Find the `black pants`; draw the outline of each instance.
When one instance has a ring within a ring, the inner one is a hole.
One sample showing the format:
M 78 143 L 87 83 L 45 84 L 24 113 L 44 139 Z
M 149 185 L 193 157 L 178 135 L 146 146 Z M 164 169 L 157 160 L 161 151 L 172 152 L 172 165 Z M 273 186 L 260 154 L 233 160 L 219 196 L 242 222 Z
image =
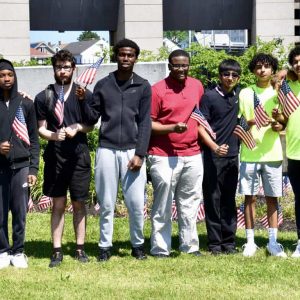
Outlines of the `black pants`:
M 238 179 L 238 157 L 227 157 L 223 158 L 217 157 L 212 157 L 211 153 L 204 152 L 204 170 L 203 191 L 206 223 L 208 239 L 208 249 L 211 251 L 224 251 L 235 247 L 235 238 L 237 221 L 236 218 L 236 210 L 235 197 Z
M 9 252 L 13 254 L 19 253 L 24 251 L 25 229 L 27 207 L 28 205 L 28 190 L 27 179 L 29 168 L 25 167 L 17 170 L 12 170 L 9 168 L 0 168 L 0 253 Z M 12 246 L 10 248 L 8 230 L 8 213 L 10 209 L 12 216 Z
M 295 197 L 295 211 L 296 223 L 298 239 L 300 239 L 300 160 L 294 160 L 288 159 L 288 175 Z

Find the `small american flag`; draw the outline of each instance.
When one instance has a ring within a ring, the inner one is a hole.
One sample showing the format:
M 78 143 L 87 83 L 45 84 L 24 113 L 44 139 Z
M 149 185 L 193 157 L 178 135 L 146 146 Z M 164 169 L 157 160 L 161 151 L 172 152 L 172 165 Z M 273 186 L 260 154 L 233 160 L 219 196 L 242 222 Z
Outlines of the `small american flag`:
M 28 203 L 27 211 L 31 213 L 32 211 L 33 213 L 35 209 L 34 208 L 34 204 L 32 199 L 30 196 Z
M 202 201 L 199 205 L 197 212 L 197 222 L 202 221 L 205 219 L 205 213 L 204 204 Z
M 244 211 L 244 204 L 241 204 L 239 208 L 237 210 L 237 228 L 241 229 L 244 228 L 245 228 L 245 224 Z
M 289 195 L 288 194 L 292 189 L 288 176 L 283 176 L 282 184 L 283 186 L 282 188 L 283 192 L 283 196 Z
M 59 124 L 59 126 L 63 124 L 64 114 L 64 86 L 62 85 L 59 93 L 58 98 L 56 102 L 55 109 L 55 114 Z
M 216 139 L 216 133 L 214 132 L 204 116 L 201 112 L 197 107 L 195 107 L 192 112 L 190 116 L 190 118 L 191 118 L 197 121 L 200 125 L 204 127 L 205 129 L 213 139 Z
M 40 199 L 37 205 L 39 210 L 44 210 L 50 208 L 52 205 L 52 198 L 47 196 L 43 195 Z
M 28 145 L 30 145 L 30 142 L 27 127 L 25 120 L 24 114 L 22 108 L 20 104 L 19 107 L 17 109 L 16 113 L 12 126 L 12 128 L 18 138 L 19 138 L 23 141 Z
M 67 208 L 66 210 L 68 211 L 66 212 L 73 213 L 73 207 L 72 203 L 70 203 Z
M 298 108 L 300 104 L 300 100 L 294 94 L 286 81 L 287 80 L 283 80 L 281 87 L 278 94 L 279 103 L 282 105 L 283 109 L 283 113 L 287 118 Z
M 177 211 L 176 202 L 174 199 L 172 202 L 172 220 L 177 220 L 178 216 L 177 215 Z
M 94 207 L 94 209 L 96 213 L 100 213 L 100 206 L 98 202 L 97 202 Z
M 281 206 L 278 203 L 277 210 L 278 226 L 280 226 L 283 222 L 283 215 Z M 265 216 L 260 219 L 260 221 L 263 227 L 268 228 L 269 228 L 268 218 L 266 214 Z
M 78 77 L 77 76 L 76 82 L 79 83 L 87 85 L 92 83 L 95 77 L 96 73 L 102 62 L 104 58 L 100 58 L 100 59 L 89 67 Z
M 240 138 L 249 149 L 253 149 L 256 147 L 256 143 L 250 131 L 250 128 L 247 123 L 246 119 L 245 119 L 242 115 L 238 121 L 238 123 L 233 132 L 235 134 Z
M 269 124 L 269 117 L 262 105 L 256 93 L 254 91 L 254 104 L 255 122 L 258 129 L 264 126 Z

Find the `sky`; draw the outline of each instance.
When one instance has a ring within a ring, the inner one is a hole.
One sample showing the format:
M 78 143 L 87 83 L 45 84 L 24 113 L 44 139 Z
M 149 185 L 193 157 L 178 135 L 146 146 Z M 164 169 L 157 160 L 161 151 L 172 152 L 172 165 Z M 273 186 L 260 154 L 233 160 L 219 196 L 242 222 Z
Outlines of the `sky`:
M 65 43 L 76 42 L 78 37 L 83 32 L 81 31 L 66 31 L 62 33 L 61 33 L 57 31 L 30 31 L 30 41 L 31 43 L 43 41 L 46 42 L 51 42 L 52 44 L 56 44 L 60 41 L 62 42 L 60 43 Z M 95 32 L 101 37 L 108 41 L 109 39 L 109 32 L 107 31 L 93 31 Z

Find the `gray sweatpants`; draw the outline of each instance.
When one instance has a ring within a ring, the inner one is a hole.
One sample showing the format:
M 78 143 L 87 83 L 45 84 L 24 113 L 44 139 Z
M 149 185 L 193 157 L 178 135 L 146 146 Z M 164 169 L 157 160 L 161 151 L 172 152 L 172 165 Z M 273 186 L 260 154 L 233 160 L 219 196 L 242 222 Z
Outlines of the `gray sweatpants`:
M 127 167 L 129 160 L 132 159 L 135 153 L 135 149 L 125 150 L 118 150 L 103 148 L 98 148 L 96 153 L 95 170 L 95 184 L 98 201 L 100 205 L 100 236 L 99 247 L 104 248 L 111 247 L 112 245 L 114 211 L 116 202 L 119 180 L 121 184 L 126 206 L 128 210 L 130 227 L 130 239 L 133 247 L 138 247 L 144 243 L 144 236 L 143 232 L 144 220 L 143 210 L 144 206 L 144 195 L 146 180 L 146 172 L 145 161 L 139 171 L 135 172 L 130 171 Z

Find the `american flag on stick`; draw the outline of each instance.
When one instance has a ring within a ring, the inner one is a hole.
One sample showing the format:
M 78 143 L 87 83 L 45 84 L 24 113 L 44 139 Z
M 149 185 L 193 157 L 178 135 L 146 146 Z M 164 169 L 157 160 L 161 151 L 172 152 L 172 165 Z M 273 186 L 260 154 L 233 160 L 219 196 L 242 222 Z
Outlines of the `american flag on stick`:
M 205 219 L 205 213 L 204 204 L 205 203 L 201 202 L 198 208 L 197 213 L 197 221 L 201 221 Z
M 25 120 L 24 114 L 22 108 L 20 104 L 19 107 L 17 109 L 16 113 L 12 126 L 12 128 L 18 138 L 19 138 L 23 141 L 28 145 L 30 145 L 30 142 L 27 127 Z
M 287 177 L 289 176 L 283 176 L 282 184 L 283 186 L 282 188 L 283 192 L 283 196 L 289 195 L 288 194 L 292 189 L 289 178 Z
M 92 83 L 95 77 L 96 73 L 102 62 L 104 58 L 100 58 L 100 59 L 86 69 L 81 75 L 77 77 L 75 81 L 79 84 L 85 85 L 85 86 Z
M 283 108 L 283 113 L 287 118 L 298 108 L 300 104 L 300 100 L 294 94 L 286 81 L 287 80 L 283 80 L 281 87 L 278 93 L 278 96 L 279 102 Z
M 38 203 L 38 209 L 40 210 L 44 210 L 50 208 L 52 205 L 52 198 L 51 198 L 47 196 L 43 195 L 40 199 Z
M 241 116 L 236 127 L 235 128 L 233 132 L 235 134 L 240 138 L 249 149 L 253 149 L 256 147 L 256 143 L 250 131 L 250 128 L 246 120 L 243 116 Z
M 278 225 L 279 227 L 283 222 L 283 216 L 282 209 L 280 205 L 278 205 L 277 208 L 277 215 L 278 221 L 277 219 Z M 266 214 L 265 216 L 260 219 L 260 221 L 263 227 L 268 228 L 269 228 L 268 218 Z
M 30 197 L 28 202 L 27 211 L 31 213 L 32 212 L 34 212 L 34 204 L 32 198 Z
M 240 204 L 242 205 L 237 209 L 237 228 L 241 229 L 244 228 L 245 228 L 245 224 L 244 211 L 244 204 Z
M 202 126 L 203 126 L 210 136 L 214 139 L 216 139 L 216 133 L 214 132 L 204 116 L 201 112 L 197 107 L 195 107 L 192 112 L 190 116 L 190 118 L 191 118 L 195 120 Z
M 255 122 L 258 129 L 268 124 L 269 124 L 269 117 L 262 105 L 256 93 L 254 91 L 254 104 Z
M 178 216 L 177 217 L 177 212 L 176 201 L 174 200 L 172 200 L 172 220 L 177 220 Z
M 56 102 L 55 109 L 55 114 L 58 121 L 60 127 L 63 123 L 64 113 L 64 85 L 62 85 L 59 93 L 58 98 Z

